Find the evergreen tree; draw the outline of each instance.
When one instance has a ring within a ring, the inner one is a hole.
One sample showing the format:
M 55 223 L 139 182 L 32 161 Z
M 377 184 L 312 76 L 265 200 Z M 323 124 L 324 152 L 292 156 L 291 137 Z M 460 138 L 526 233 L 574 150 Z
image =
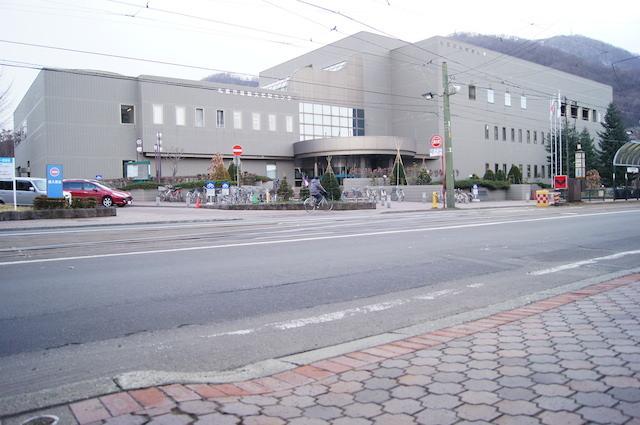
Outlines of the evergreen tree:
M 504 170 L 498 170 L 495 174 L 495 180 L 498 181 L 506 181 L 506 177 L 503 171 Z
M 393 185 L 399 184 L 400 185 L 405 185 L 407 184 L 406 180 L 406 176 L 404 168 L 400 162 L 396 161 L 394 165 L 393 170 L 390 177 L 390 184 Z M 397 179 L 400 182 L 396 182 Z
M 604 131 L 598 132 L 600 143 L 598 156 L 599 160 L 598 170 L 605 185 L 611 185 L 615 186 L 617 181 L 619 183 L 624 181 L 624 173 L 617 173 L 616 183 L 613 179 L 614 168 L 612 164 L 615 153 L 629 140 L 622 122 L 620 113 L 613 103 L 608 106 L 604 121 L 602 125 Z
M 227 171 L 230 177 L 230 179 L 235 181 L 237 178 L 237 172 L 238 168 L 233 161 L 228 165 Z
M 340 200 L 341 196 L 341 192 L 338 181 L 336 177 L 332 172 L 328 172 L 323 175 L 320 180 L 321 184 L 327 192 L 327 197 L 332 200 Z
M 427 170 L 425 169 L 421 169 L 417 177 L 416 181 L 416 185 L 427 185 L 432 182 L 431 181 L 431 177 Z
M 277 192 L 278 198 L 282 200 L 287 201 L 290 199 L 293 194 L 293 191 L 289 185 L 286 176 L 284 176 L 280 182 Z
M 509 182 L 513 184 L 521 184 L 522 182 L 522 174 L 520 170 L 516 165 L 512 165 L 512 166 L 509 171 L 507 177 Z
M 598 158 L 594 143 L 594 140 L 586 128 L 583 128 L 582 132 L 578 135 L 578 143 L 580 143 L 582 149 L 585 153 L 585 170 L 589 170 L 595 168 L 598 162 Z
M 303 185 L 300 189 L 299 196 L 301 198 L 299 199 L 304 201 L 306 199 L 310 196 L 310 191 L 308 187 Z

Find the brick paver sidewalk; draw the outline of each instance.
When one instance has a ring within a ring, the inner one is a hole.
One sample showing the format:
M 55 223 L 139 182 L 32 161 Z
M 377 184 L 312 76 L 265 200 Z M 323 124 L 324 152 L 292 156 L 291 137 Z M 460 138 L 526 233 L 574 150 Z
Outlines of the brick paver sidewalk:
M 79 424 L 213 424 L 217 425 L 236 424 L 354 424 L 455 424 L 470 423 L 519 424 L 573 424 L 590 423 L 613 424 L 640 424 L 640 275 L 633 275 L 545 300 L 480 320 L 325 360 L 268 377 L 232 384 L 204 385 L 171 385 L 113 394 L 72 404 L 70 408 Z

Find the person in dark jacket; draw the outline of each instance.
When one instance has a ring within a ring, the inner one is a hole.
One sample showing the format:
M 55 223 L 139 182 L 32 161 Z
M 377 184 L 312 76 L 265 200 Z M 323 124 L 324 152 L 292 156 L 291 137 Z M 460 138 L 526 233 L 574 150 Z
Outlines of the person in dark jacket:
M 326 196 L 327 192 L 321 184 L 317 176 L 314 176 L 311 181 L 309 186 L 310 194 L 315 198 L 316 202 L 320 202 L 323 196 Z

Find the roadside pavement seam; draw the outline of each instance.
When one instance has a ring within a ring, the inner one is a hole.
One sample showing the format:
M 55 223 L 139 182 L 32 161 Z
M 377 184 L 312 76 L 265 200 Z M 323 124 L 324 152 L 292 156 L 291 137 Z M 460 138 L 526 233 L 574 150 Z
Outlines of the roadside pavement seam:
M 93 424 L 123 415 L 136 414 L 155 416 L 171 412 L 178 403 L 193 400 L 213 400 L 231 397 L 258 396 L 286 390 L 321 381 L 338 374 L 350 371 L 363 366 L 395 358 L 421 350 L 432 348 L 456 339 L 468 336 L 546 312 L 582 299 L 640 281 L 640 274 L 629 275 L 542 300 L 514 309 L 494 314 L 484 318 L 436 330 L 422 334 L 321 360 L 286 371 L 263 377 L 233 383 L 215 384 L 173 384 L 115 393 L 69 404 L 69 406 L 79 425 Z

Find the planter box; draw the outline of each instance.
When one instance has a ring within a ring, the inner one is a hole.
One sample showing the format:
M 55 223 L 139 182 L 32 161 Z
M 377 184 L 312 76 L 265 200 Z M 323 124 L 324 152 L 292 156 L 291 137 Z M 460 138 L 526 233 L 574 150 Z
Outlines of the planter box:
M 272 203 L 270 204 L 225 204 L 203 205 L 203 208 L 211 209 L 232 210 L 304 210 L 304 205 L 301 203 Z M 376 204 L 369 202 L 336 202 L 334 204 L 333 211 L 346 210 L 376 209 Z
M 105 217 L 116 216 L 116 208 L 89 208 L 85 209 L 65 209 L 43 210 L 15 211 L 6 211 L 0 212 L 0 221 L 19 220 L 44 219 L 63 219 L 84 218 Z

